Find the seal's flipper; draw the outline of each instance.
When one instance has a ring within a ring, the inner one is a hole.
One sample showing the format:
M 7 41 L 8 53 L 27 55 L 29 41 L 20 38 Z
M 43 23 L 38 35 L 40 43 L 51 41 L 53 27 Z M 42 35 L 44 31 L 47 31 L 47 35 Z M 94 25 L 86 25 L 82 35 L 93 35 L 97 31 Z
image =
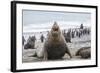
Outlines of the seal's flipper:
M 66 44 L 66 52 L 70 57 L 71 59 L 72 57 L 72 56 L 69 49 L 68 48 Z
M 48 60 L 48 56 L 46 47 L 45 45 L 44 50 L 43 59 L 44 61 Z
M 43 60 L 46 60 L 44 61 L 48 60 L 47 52 L 45 52 L 44 55 Z

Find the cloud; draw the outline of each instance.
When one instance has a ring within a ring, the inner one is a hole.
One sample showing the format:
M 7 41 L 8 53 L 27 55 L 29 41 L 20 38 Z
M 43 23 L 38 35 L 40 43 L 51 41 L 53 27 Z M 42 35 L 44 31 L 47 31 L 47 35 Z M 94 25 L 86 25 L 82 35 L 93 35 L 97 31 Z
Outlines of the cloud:
M 37 11 L 27 10 L 23 10 L 23 25 L 25 26 L 29 26 L 31 24 L 40 24 L 47 23 L 55 21 L 66 21 L 79 22 L 83 23 L 90 22 L 91 18 L 91 14 L 89 13 L 79 13 L 75 12 L 77 13 L 71 12 L 61 12 L 47 11 Z

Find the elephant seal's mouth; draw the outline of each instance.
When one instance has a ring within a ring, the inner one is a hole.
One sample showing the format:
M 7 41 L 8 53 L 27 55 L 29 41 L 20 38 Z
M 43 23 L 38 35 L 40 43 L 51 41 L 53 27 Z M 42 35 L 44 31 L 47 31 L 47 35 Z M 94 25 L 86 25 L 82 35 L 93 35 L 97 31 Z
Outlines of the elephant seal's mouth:
M 58 31 L 59 28 L 57 27 L 52 29 L 54 30 L 52 31 Z

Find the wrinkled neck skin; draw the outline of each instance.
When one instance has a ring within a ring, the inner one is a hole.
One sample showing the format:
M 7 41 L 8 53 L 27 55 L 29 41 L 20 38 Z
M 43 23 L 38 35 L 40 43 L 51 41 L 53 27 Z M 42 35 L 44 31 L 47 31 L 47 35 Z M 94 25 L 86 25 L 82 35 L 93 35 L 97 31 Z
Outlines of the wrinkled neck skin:
M 53 37 L 52 34 L 53 33 L 50 34 L 48 39 L 49 43 L 54 44 L 59 44 L 57 43 L 61 42 L 62 38 L 60 37 L 62 37 L 60 32 L 57 37 Z
M 59 42 L 60 41 L 60 37 L 59 39 L 60 34 L 59 36 L 55 37 L 54 38 L 53 36 L 51 41 L 55 42 Z

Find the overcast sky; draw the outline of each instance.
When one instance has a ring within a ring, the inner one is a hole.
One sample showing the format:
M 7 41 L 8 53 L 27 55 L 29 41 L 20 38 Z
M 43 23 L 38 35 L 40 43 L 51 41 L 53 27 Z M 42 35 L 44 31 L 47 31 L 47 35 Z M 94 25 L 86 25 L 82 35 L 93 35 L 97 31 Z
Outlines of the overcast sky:
M 84 23 L 87 22 L 89 23 L 91 19 L 91 14 L 89 13 L 81 13 L 67 12 L 61 12 L 47 11 L 39 11 L 27 10 L 23 10 L 23 25 L 26 26 L 32 24 L 37 24 L 46 23 L 54 21 L 66 21 L 66 22 L 68 21 L 75 22 L 73 21 L 78 22 Z

